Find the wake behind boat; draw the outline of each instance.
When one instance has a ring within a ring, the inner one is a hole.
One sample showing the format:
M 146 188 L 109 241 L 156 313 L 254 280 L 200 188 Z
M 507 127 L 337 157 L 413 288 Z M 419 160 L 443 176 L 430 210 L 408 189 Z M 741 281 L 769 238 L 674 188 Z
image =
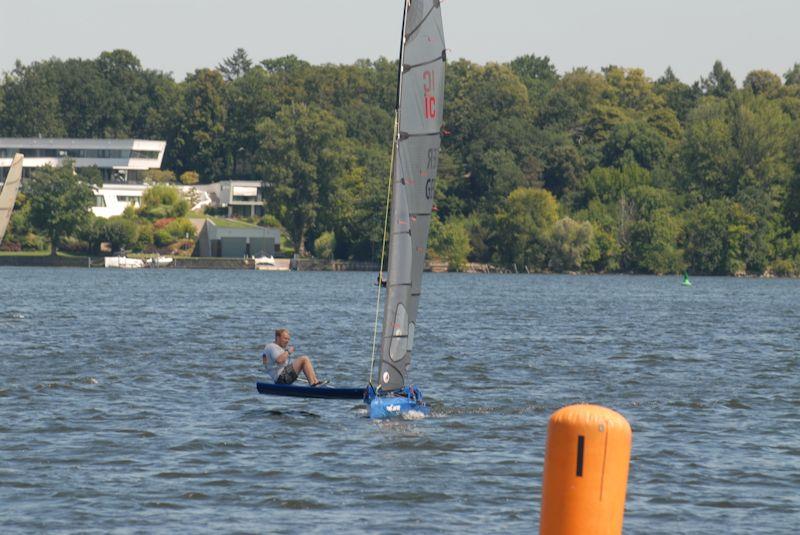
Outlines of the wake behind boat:
M 355 395 L 357 390 L 370 407 L 369 413 L 371 418 L 385 418 L 408 414 L 427 414 L 429 409 L 423 400 L 421 392 L 409 382 L 409 375 L 421 286 L 438 166 L 444 96 L 444 70 L 446 58 L 440 0 L 404 0 L 405 5 L 402 30 L 393 137 L 388 239 L 388 269 L 380 349 L 380 366 L 375 387 L 372 380 L 375 357 L 374 343 L 369 385 L 361 389 L 340 389 L 305 387 L 288 387 L 257 382 L 258 390 L 261 394 L 309 397 L 336 397 L 333 393 L 325 395 L 325 390 L 338 391 L 343 395 Z M 379 284 L 377 301 L 380 302 L 381 288 Z M 384 227 L 384 247 L 388 230 Z M 380 270 L 383 270 L 384 259 L 382 254 Z

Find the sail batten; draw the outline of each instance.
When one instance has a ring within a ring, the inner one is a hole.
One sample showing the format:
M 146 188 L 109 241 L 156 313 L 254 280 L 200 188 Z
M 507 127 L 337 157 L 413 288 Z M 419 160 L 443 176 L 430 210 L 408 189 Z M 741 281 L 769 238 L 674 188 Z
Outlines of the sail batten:
M 393 150 L 387 291 L 384 307 L 379 384 L 385 391 L 407 387 L 407 375 L 411 364 L 412 334 L 415 330 L 421 284 L 438 167 L 444 91 L 444 65 L 446 57 L 439 0 L 407 0 L 405 4 L 404 21 L 398 81 L 397 132 Z

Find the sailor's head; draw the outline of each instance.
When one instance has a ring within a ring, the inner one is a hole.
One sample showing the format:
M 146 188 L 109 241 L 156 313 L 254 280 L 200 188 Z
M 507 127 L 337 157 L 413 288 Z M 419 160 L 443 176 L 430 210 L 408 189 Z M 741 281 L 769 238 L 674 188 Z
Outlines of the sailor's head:
M 276 329 L 275 334 L 275 342 L 282 347 L 289 343 L 290 338 L 290 334 L 288 330 L 284 328 L 279 328 L 281 329 Z

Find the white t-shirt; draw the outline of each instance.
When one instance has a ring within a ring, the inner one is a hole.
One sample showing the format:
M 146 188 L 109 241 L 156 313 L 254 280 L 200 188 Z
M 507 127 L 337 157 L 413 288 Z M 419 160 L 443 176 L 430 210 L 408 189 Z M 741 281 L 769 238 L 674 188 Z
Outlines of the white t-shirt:
M 283 370 L 291 361 L 290 357 L 282 364 L 277 363 L 277 358 L 286 351 L 286 350 L 274 342 L 269 342 L 265 347 L 262 355 L 267 357 L 266 370 L 267 373 L 275 382 Z

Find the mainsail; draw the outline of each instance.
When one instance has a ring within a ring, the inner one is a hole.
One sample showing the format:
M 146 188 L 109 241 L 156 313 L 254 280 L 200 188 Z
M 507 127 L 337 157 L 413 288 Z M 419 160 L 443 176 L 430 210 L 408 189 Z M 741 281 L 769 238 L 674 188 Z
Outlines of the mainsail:
M 407 385 L 421 285 L 437 173 L 443 106 L 445 48 L 439 0 L 406 0 L 400 60 L 396 119 L 397 123 L 392 172 L 392 186 L 387 291 L 386 303 L 384 307 L 379 384 L 384 391 L 402 388 Z
M 1 244 L 5 233 L 12 213 L 20 183 L 23 165 L 23 154 L 15 154 L 10 168 L 0 195 L 0 242 Z

